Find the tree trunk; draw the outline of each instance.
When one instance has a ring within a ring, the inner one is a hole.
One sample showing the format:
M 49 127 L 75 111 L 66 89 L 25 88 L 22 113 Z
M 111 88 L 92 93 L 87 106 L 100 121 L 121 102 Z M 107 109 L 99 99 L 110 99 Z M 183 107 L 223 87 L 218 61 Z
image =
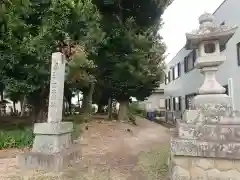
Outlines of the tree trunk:
M 26 101 L 26 97 L 24 96 L 22 101 L 21 102 L 21 112 L 20 116 L 23 117 L 25 112 Z
M 113 102 L 111 97 L 109 97 L 108 102 L 108 119 L 111 120 L 112 120 L 113 109 L 112 108 L 112 102 Z
M 2 106 L 4 106 L 3 102 L 4 98 L 3 91 L 1 91 L 0 94 L 0 117 L 2 114 L 3 109 L 4 111 L 4 107 Z
M 100 104 L 98 104 L 98 109 L 97 113 L 104 113 L 104 105 Z
M 13 101 L 13 113 L 16 114 L 16 103 L 17 102 Z
M 47 117 L 43 116 L 45 115 L 44 111 L 44 107 L 41 107 L 41 105 L 35 105 L 33 109 L 32 119 L 33 123 L 42 123 L 46 121 Z
M 120 121 L 128 121 L 129 119 L 128 115 L 129 105 L 129 100 L 123 100 L 119 102 L 120 106 L 119 104 L 118 119 Z
M 72 97 L 70 96 L 66 98 L 67 103 L 68 105 L 68 109 L 67 107 L 68 111 L 68 115 L 69 113 L 71 116 L 72 112 L 72 106 L 71 101 L 72 103 Z
M 5 100 L 4 99 L 4 95 L 2 90 L 0 94 L 1 94 L 1 101 Z
M 86 92 L 83 97 L 83 109 L 85 114 L 89 114 L 89 116 L 92 112 L 92 98 L 94 90 L 95 85 L 94 81 L 93 83 L 91 83 L 90 87 L 86 95 Z
M 77 95 L 79 110 L 80 108 L 80 100 L 79 91 Z

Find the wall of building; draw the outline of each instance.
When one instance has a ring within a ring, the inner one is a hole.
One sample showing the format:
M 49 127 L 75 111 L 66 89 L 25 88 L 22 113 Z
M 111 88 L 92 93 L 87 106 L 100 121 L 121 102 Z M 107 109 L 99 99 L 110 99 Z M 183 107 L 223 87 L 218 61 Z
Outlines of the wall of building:
M 182 110 L 186 109 L 185 108 L 185 95 L 193 93 L 196 93 L 203 82 L 203 77 L 197 69 L 193 69 L 185 74 L 184 69 L 184 59 L 191 51 L 187 50 L 183 47 L 176 56 L 168 65 L 168 69 L 176 65 L 180 60 L 181 64 L 181 76 L 177 79 L 172 81 L 166 85 L 165 91 L 166 96 L 182 96 Z M 240 27 L 232 38 L 228 42 L 225 50 L 221 53 L 227 56 L 227 60 L 221 65 L 217 74 L 217 79 L 223 86 L 228 84 L 228 79 L 231 78 L 233 79 L 233 87 L 234 85 L 233 91 L 235 108 L 240 110 L 240 83 L 237 82 L 240 77 L 240 66 L 238 66 L 237 55 L 237 50 L 236 46 L 239 41 L 240 43 Z M 220 24 L 224 21 L 226 25 L 236 25 L 240 26 L 240 13 L 239 9 L 240 5 L 240 0 L 226 0 L 217 10 L 214 14 L 217 22 Z
M 165 88 L 165 84 L 163 83 L 164 84 L 160 84 L 159 89 L 158 89 L 154 92 L 144 101 L 140 103 L 142 108 L 143 108 L 147 110 L 156 110 L 165 109 L 165 98 L 163 90 Z

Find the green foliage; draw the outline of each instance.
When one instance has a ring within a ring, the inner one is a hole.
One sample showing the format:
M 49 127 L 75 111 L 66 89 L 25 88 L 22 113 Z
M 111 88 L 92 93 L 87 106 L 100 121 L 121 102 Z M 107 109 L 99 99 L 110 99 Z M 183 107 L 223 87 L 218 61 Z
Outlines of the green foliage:
M 161 24 L 161 16 L 165 8 L 169 5 L 170 1 L 167 0 L 163 1 L 157 1 L 153 0 L 147 1 L 130 1 L 122 0 L 120 1 L 113 1 L 110 3 L 106 3 L 103 1 L 93 1 L 99 8 L 103 15 L 103 28 L 107 33 L 105 39 L 98 50 L 97 56 L 93 58 L 99 70 L 97 74 L 99 85 L 103 88 L 108 89 L 111 96 L 119 101 L 126 101 L 132 96 L 140 100 L 141 100 L 150 95 L 153 90 L 158 87 L 160 83 L 163 79 L 164 59 L 165 46 L 161 38 L 157 33 Z
M 71 58 L 68 52 L 68 47 L 72 48 L 78 46 L 83 46 L 87 53 L 95 53 L 95 50 L 99 43 L 103 39 L 104 35 L 100 27 L 100 15 L 96 6 L 91 3 L 91 0 L 70 0 L 66 1 L 54 0 L 44 0 L 46 1 L 35 0 L 13 1 L 3 1 L 0 7 L 0 58 L 1 63 L 0 68 L 0 91 L 4 90 L 8 92 L 8 96 L 15 99 L 22 99 L 26 97 L 28 101 L 34 108 L 36 112 L 45 107 L 49 87 L 51 55 L 55 51 L 60 50 L 66 54 L 67 58 Z M 66 86 L 66 90 L 68 98 L 73 92 L 74 88 L 80 89 L 84 84 L 77 83 Z M 80 70 L 80 73 L 85 72 L 84 68 L 89 68 L 86 66 L 80 68 L 74 65 L 73 71 Z M 84 82 L 88 83 L 89 79 L 84 79 Z
M 146 117 L 147 113 L 144 109 L 140 108 L 140 106 L 138 102 L 134 102 L 130 104 L 129 109 L 129 110 L 132 114 L 140 116 L 144 118 Z
M 17 117 L 12 117 L 10 118 L 6 118 L 5 121 L 1 121 L 0 138 L 0 149 L 13 148 L 19 148 L 32 147 L 34 139 L 33 129 L 31 123 L 30 119 L 26 119 L 24 116 L 23 118 Z M 87 120 L 83 117 L 85 116 L 75 115 L 71 115 L 73 116 L 64 117 L 63 121 L 66 121 L 73 122 L 73 126 L 72 139 L 75 140 L 82 134 L 81 124 L 85 122 Z
M 71 60 L 68 65 L 68 72 L 66 78 L 64 95 L 69 104 L 75 92 L 82 91 L 84 95 L 89 96 L 84 99 L 88 102 L 92 101 L 91 95 L 95 85 L 97 93 L 93 100 L 105 106 L 109 97 L 121 101 L 127 101 L 129 97 L 133 96 L 140 100 L 150 95 L 153 90 L 158 87 L 163 78 L 164 58 L 165 46 L 157 32 L 161 26 L 161 15 L 172 0 L 135 0 L 131 1 L 127 0 L 114 0 L 110 1 L 88 0 L 68 0 L 64 1 L 60 0 L 29 0 L 17 1 L 9 0 L 3 2 L 0 7 L 0 91 L 7 91 L 10 98 L 15 101 L 26 99 L 33 108 L 36 115 L 46 107 L 49 90 L 50 65 L 51 54 L 56 51 L 61 51 L 67 56 L 67 60 Z
M 34 134 L 33 133 L 32 128 L 27 127 L 22 129 L 6 130 L 0 131 L 0 149 L 13 148 L 18 148 L 31 147 L 33 143 L 34 138 Z

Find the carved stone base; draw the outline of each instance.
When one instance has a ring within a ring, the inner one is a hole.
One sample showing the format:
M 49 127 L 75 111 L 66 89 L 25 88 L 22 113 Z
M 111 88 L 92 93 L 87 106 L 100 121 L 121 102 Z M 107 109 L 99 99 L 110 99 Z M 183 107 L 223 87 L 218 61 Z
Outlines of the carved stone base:
M 32 169 L 35 170 L 43 170 L 47 172 L 59 172 L 64 169 L 68 167 L 70 165 L 74 165 L 80 159 L 81 155 L 81 151 L 80 146 L 76 144 L 77 145 L 71 145 L 71 147 L 67 149 L 60 151 L 62 152 L 51 154 L 47 154 L 36 152 L 32 152 L 20 154 L 18 157 L 18 165 L 19 163 L 21 169 L 24 170 Z
M 194 108 L 198 110 L 200 110 L 198 111 L 206 116 L 232 116 L 233 112 L 232 105 L 232 98 L 224 94 L 207 94 L 205 95 L 200 95 L 196 96 L 193 100 Z
M 221 109 L 228 106 L 216 106 L 212 108 L 202 106 L 195 110 L 187 110 L 183 116 L 183 120 L 177 121 L 176 129 L 172 131 L 171 144 L 171 152 L 172 156 L 171 163 L 171 180 L 236 180 L 240 180 L 240 122 L 240 118 L 229 116 L 230 108 Z M 220 108 L 220 114 L 215 108 L 216 107 Z
M 34 126 L 34 131 L 35 137 L 32 152 L 38 152 L 47 154 L 51 154 L 60 152 L 65 149 L 68 149 L 72 143 L 71 134 L 73 130 L 73 124 L 70 122 L 62 122 L 60 123 L 36 123 Z
M 34 129 L 35 137 L 32 152 L 26 153 L 19 155 L 19 164 L 21 168 L 26 169 L 30 168 L 31 169 L 35 169 L 49 171 L 59 171 L 64 168 L 65 168 L 69 165 L 74 164 L 80 156 L 80 149 L 79 145 L 75 145 L 72 143 L 71 134 L 73 130 L 73 124 L 70 122 L 61 122 L 59 123 L 39 123 L 35 124 Z
M 199 158 L 195 157 L 179 156 L 174 156 L 172 160 L 171 179 L 172 180 L 226 180 L 240 180 L 240 160 L 232 160 L 213 158 Z

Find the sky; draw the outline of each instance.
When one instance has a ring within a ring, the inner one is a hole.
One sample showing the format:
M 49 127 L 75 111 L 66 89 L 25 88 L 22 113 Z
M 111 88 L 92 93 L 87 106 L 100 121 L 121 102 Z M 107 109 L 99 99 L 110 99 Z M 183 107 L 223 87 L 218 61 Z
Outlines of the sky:
M 198 20 L 199 16 L 206 12 L 211 13 L 213 13 L 219 6 L 224 0 L 174 0 L 174 1 L 165 11 L 162 17 L 164 23 L 163 27 L 159 32 L 167 46 L 167 50 L 166 54 L 167 54 L 166 62 L 169 62 L 178 52 L 185 44 L 186 42 L 185 33 L 190 32 L 193 30 L 198 28 Z

